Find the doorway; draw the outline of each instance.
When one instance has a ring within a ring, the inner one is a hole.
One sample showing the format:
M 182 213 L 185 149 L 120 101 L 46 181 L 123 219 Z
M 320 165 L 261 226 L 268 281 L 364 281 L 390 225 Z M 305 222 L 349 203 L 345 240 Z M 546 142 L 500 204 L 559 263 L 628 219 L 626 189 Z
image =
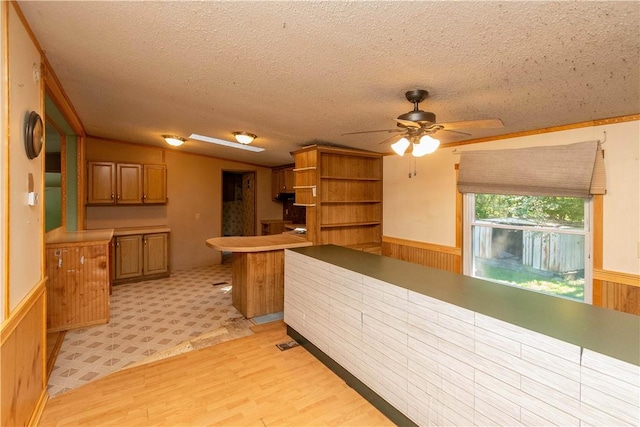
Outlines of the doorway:
M 222 236 L 252 236 L 256 235 L 256 175 L 255 171 L 242 172 L 234 171 L 223 171 L 222 180 Z
M 80 216 L 78 179 L 79 173 L 78 162 L 79 145 L 78 138 L 68 121 L 47 92 L 45 96 L 45 110 L 46 114 L 45 127 L 45 202 L 45 231 L 47 232 L 59 227 L 63 227 L 68 231 L 75 231 L 79 229 Z

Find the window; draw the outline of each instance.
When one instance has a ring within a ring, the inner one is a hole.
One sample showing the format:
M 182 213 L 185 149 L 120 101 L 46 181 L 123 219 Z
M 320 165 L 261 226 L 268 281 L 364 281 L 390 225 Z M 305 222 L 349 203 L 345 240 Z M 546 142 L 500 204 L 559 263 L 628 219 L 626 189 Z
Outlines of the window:
M 590 303 L 592 299 L 591 284 L 591 266 L 590 199 L 573 197 L 523 196 L 466 193 L 464 207 L 464 273 L 471 276 L 569 299 Z

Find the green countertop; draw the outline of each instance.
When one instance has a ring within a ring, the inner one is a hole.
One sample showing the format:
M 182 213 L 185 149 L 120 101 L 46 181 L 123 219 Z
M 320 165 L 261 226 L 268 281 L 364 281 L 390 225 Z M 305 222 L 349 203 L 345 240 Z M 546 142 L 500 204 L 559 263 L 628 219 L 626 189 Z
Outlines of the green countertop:
M 640 316 L 629 314 L 491 282 L 378 255 L 371 254 L 333 245 L 324 245 L 292 249 L 290 250 L 418 293 L 576 345 L 635 365 L 640 366 Z

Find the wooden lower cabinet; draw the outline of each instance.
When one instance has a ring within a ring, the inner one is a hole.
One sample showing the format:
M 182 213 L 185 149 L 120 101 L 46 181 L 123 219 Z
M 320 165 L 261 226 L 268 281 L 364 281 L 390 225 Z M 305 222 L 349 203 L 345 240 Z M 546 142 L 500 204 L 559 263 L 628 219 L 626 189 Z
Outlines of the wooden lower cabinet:
M 143 272 L 143 254 L 142 235 L 126 236 L 116 237 L 115 242 L 115 278 L 116 280 L 142 276 Z
M 105 323 L 109 322 L 109 243 L 91 244 L 47 245 L 46 251 L 47 281 L 47 331 L 52 332 L 59 331 Z
M 141 234 L 118 236 L 115 239 L 114 252 L 114 284 L 154 279 L 169 276 L 169 264 L 168 260 L 169 248 L 169 233 L 155 233 L 151 234 Z
M 143 239 L 143 275 L 155 275 L 168 273 L 168 233 L 159 233 L 157 234 L 145 235 Z

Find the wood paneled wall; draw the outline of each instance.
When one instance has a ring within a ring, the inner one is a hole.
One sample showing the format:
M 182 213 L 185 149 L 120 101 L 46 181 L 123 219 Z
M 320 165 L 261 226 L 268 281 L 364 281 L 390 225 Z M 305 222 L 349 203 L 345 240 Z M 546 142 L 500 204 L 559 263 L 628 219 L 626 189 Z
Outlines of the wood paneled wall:
M 623 273 L 594 268 L 593 280 L 594 296 L 594 305 L 599 305 L 603 307 L 621 311 L 637 315 L 640 315 L 640 276 L 627 273 Z
M 398 259 L 448 271 L 461 274 L 461 250 L 457 248 L 415 241 L 383 236 L 382 241 L 382 255 Z
M 602 281 L 602 307 L 613 309 L 637 315 L 640 315 L 640 287 L 626 285 L 624 284 L 606 281 Z
M 594 289 L 594 305 L 616 310 L 640 316 L 640 276 L 597 269 L 594 269 L 593 285 Z M 382 255 L 427 266 L 461 274 L 461 250 L 457 248 L 430 244 L 421 242 L 383 236 L 382 241 Z
M 1 387 L 1 401 L 0 426 L 19 426 L 31 424 L 39 417 L 46 401 L 46 386 L 45 363 L 46 353 L 45 334 L 45 281 L 43 280 L 23 301 L 14 311 L 9 319 L 3 323 L 1 331 L 0 361 L 2 374 Z

